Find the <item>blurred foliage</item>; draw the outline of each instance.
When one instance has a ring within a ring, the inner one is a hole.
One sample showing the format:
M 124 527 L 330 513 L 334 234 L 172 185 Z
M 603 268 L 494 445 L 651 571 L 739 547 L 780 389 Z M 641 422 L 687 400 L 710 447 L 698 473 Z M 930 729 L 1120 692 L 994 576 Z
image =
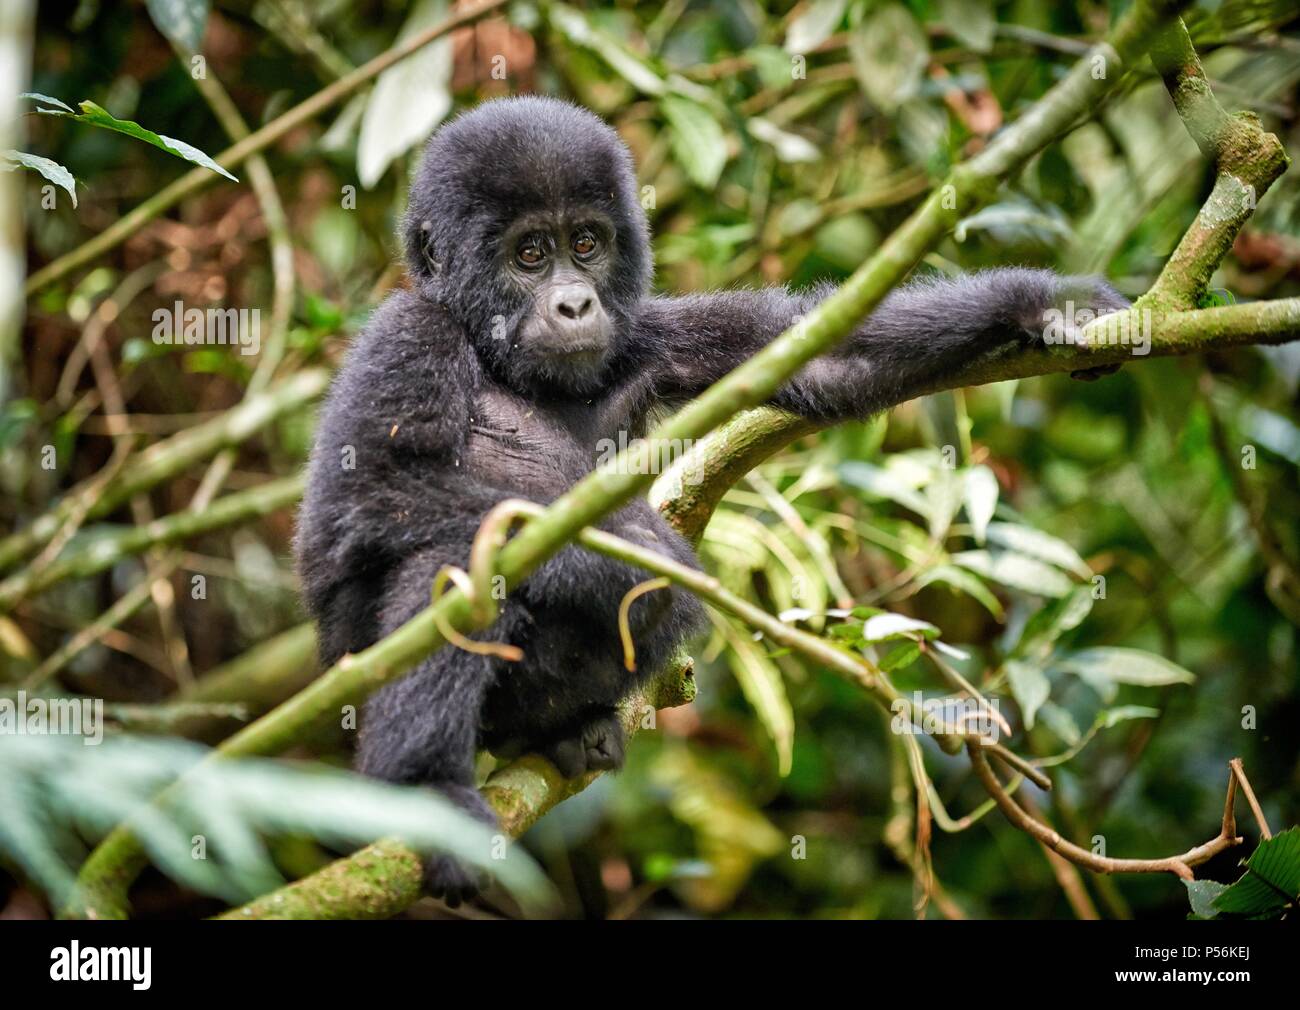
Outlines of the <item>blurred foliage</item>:
M 203 762 L 204 748 L 174 739 L 150 740 L 121 735 L 108 739 L 0 733 L 0 799 L 7 813 L 0 830 L 0 851 L 37 880 L 58 906 L 75 894 L 75 871 L 87 853 L 82 839 L 103 834 L 132 815 L 134 828 L 155 865 L 181 883 L 235 905 L 282 885 L 286 881 L 263 837 L 299 840 L 289 872 L 300 874 L 322 866 L 328 855 L 306 843 L 316 839 L 339 850 L 384 837 L 400 837 L 421 851 L 448 851 L 491 874 L 525 901 L 544 908 L 551 891 L 534 863 L 518 850 L 494 860 L 490 830 L 437 794 L 394 786 L 341 771 L 266 760 Z M 140 805 L 176 780 L 163 810 L 140 812 Z
M 933 397 L 802 441 L 735 486 L 705 534 L 701 555 L 729 589 L 881 661 L 900 690 L 942 699 L 960 675 L 998 703 L 1020 753 L 1048 760 L 1056 789 L 1021 788 L 1064 835 L 1113 855 L 1166 855 L 1206 840 L 1218 828 L 1228 759 L 1239 754 L 1273 827 L 1300 821 L 1300 595 L 1300 344 L 1192 359 L 1141 361 L 1094 385 L 1055 376 Z M 1094 0 L 813 0 L 765 5 L 749 0 L 670 0 L 662 4 L 515 3 L 500 17 L 458 31 L 265 153 L 290 221 L 298 290 L 281 373 L 337 359 L 374 305 L 402 279 L 395 230 L 419 142 L 447 113 L 490 96 L 531 90 L 571 97 L 609 119 L 633 149 L 654 234 L 660 290 L 840 280 L 879 245 L 935 180 L 1041 95 L 1126 3 Z M 636 740 L 626 770 L 554 810 L 527 838 L 575 915 L 914 916 L 1058 917 L 1076 914 L 1040 848 L 994 813 L 929 839 L 936 883 L 920 903 L 912 867 L 922 864 L 906 751 L 880 711 L 854 687 L 718 615 L 699 662 L 700 699 Z M 144 267 L 160 271 L 105 331 L 135 432 L 153 441 L 236 403 L 249 376 L 242 358 L 148 340 L 158 305 L 269 306 L 273 284 L 263 218 L 251 189 L 220 180 L 80 274 L 46 288 L 30 303 L 17 388 L 0 410 L 0 522 L 14 529 L 112 458 L 97 388 L 79 341 L 96 308 Z M 216 156 L 229 142 L 158 24 L 225 86 L 254 129 L 445 12 L 445 2 L 214 2 L 202 34 L 162 10 L 207 4 L 41 3 L 30 90 L 102 108 Z M 940 273 L 1013 263 L 1106 273 L 1130 297 L 1149 286 L 1213 181 L 1157 78 L 1146 66 L 1089 122 L 1040 154 L 924 263 Z M 299 620 L 288 556 L 291 516 L 188 543 L 176 584 L 173 628 L 149 605 L 78 655 L 60 676 L 63 689 L 131 702 L 157 701 Z M 47 199 L 41 174 L 27 173 L 30 262 L 41 265 L 96 234 L 184 170 L 144 144 L 52 116 L 28 116 L 25 150 L 68 168 L 82 185 L 79 202 Z M 1187 20 L 1223 104 L 1254 110 L 1292 153 L 1300 152 L 1300 47 L 1294 3 L 1201 0 Z M 1300 172 L 1291 171 L 1267 195 L 1213 282 L 1222 301 L 1300 295 Z M 141 579 L 142 562 L 126 559 L 99 578 L 61 584 L 0 621 L 4 661 L 20 673 L 57 649 Z M 300 467 L 310 444 L 310 416 L 284 418 L 241 446 L 231 488 Z M 1172 878 L 1085 878 L 1103 916 L 1185 916 L 1189 898 Z M 936 800 L 958 817 L 986 800 L 965 762 L 921 740 Z M 195 470 L 149 496 L 158 515 L 186 507 L 202 472 Z M 1240 885 L 1190 896 L 1198 915 L 1212 915 Z M 1204 869 L 1225 885 L 1240 874 L 1231 852 Z M 331 762 L 345 759 L 333 737 L 309 748 Z M 215 587 L 199 600 L 189 590 L 196 573 Z M 39 465 L 51 444 L 60 466 Z

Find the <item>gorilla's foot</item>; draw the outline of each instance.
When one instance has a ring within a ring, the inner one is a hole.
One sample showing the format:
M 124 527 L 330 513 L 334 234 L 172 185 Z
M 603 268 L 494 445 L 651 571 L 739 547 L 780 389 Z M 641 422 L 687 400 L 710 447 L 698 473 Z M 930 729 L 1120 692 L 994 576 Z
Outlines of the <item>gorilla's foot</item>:
M 541 754 L 551 760 L 565 777 L 574 778 L 591 771 L 619 769 L 623 764 L 625 752 L 625 733 L 616 713 L 611 711 L 590 719 L 575 733 L 555 740 L 540 749 Z

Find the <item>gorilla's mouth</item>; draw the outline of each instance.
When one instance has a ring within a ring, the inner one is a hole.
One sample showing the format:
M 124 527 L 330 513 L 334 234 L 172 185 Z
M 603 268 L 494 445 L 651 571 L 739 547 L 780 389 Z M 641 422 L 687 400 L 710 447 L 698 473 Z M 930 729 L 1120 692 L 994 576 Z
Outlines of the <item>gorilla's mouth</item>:
M 575 359 L 594 358 L 604 355 L 607 349 L 607 344 L 600 342 L 559 345 L 548 349 L 548 353 L 554 356 L 567 359 Z

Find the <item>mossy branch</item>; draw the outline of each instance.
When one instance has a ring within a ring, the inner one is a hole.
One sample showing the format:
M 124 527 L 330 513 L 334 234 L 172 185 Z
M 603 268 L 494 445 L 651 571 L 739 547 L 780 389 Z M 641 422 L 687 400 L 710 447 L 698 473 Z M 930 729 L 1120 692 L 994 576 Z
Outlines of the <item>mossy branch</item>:
M 1227 113 L 1214 96 L 1184 23 L 1179 19 L 1158 35 L 1150 54 L 1191 136 L 1217 172 L 1213 190 L 1177 246 L 1154 285 L 1139 302 L 1139 306 L 1160 309 L 1183 309 L 1195 307 L 1208 289 L 1212 277 L 1260 199 L 1290 163 L 1278 137 L 1263 130 L 1254 112 Z

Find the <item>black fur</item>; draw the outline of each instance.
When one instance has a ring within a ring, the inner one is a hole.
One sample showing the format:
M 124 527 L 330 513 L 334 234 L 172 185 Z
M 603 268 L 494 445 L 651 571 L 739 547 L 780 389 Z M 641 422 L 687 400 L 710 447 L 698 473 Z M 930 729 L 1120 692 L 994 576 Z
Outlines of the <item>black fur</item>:
M 644 435 L 650 411 L 697 394 L 780 333 L 825 294 L 766 290 L 669 297 L 650 296 L 651 257 L 630 156 L 615 133 L 587 111 L 547 98 L 517 98 L 486 103 L 444 127 L 432 139 L 412 190 L 404 237 L 414 290 L 390 295 L 352 348 L 322 410 L 296 545 L 307 602 L 319 625 L 322 661 L 365 648 L 427 606 L 434 577 L 443 565 L 467 566 L 470 545 L 486 511 L 506 497 L 550 502 L 593 468 L 599 446 Z M 520 646 L 526 658 L 511 664 L 446 647 L 373 697 L 364 712 L 357 765 L 367 775 L 441 788 L 486 821 L 493 817 L 473 789 L 475 748 L 541 750 L 569 776 L 622 763 L 623 738 L 613 711 L 638 677 L 651 673 L 704 624 L 698 601 L 677 590 L 648 593 L 631 608 L 639 673 L 624 671 L 615 618 L 623 595 L 649 574 L 570 546 L 547 562 L 510 596 L 486 637 Z M 774 398 L 777 405 L 822 420 L 867 416 L 915 395 L 974 354 L 1041 333 L 1043 311 L 1072 297 L 1078 305 L 1105 310 L 1126 304 L 1102 281 L 1012 268 L 947 280 L 919 280 L 893 293 L 845 345 L 809 366 Z M 614 326 L 608 352 L 591 374 L 567 373 L 516 340 L 532 295 L 511 273 L 501 235 L 522 217 L 592 207 L 614 226 L 611 268 L 589 278 Z M 604 523 L 607 529 L 695 566 L 692 550 L 645 502 L 636 501 Z M 454 864 L 441 859 L 430 866 L 430 886 L 454 901 L 473 893 L 474 885 Z

